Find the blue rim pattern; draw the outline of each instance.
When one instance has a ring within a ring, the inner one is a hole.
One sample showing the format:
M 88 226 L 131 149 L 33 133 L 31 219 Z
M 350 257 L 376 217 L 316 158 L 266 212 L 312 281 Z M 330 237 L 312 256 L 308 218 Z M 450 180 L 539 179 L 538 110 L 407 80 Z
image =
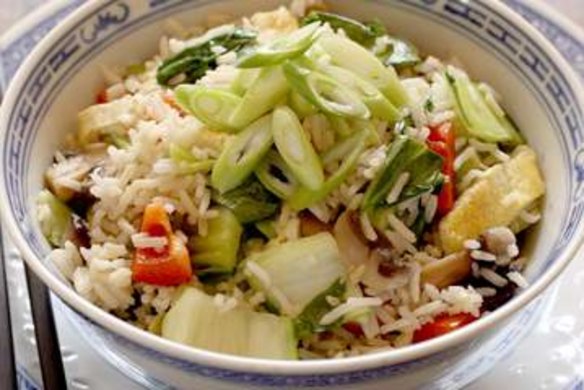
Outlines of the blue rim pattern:
M 456 23 L 462 28 L 467 28 L 471 25 L 477 26 L 483 23 L 487 20 L 487 12 L 493 12 L 487 10 L 480 4 L 467 5 L 455 0 L 448 0 L 444 3 L 442 11 L 446 13 L 446 17 L 450 17 L 450 21 Z M 10 79 L 12 74 L 16 71 L 17 65 L 26 55 L 28 51 L 36 42 L 34 37 L 27 35 L 17 44 L 15 43 L 6 49 L 1 58 L 3 67 L 8 79 Z M 489 25 L 486 24 L 483 26 L 490 36 L 496 40 L 501 49 L 507 49 L 513 52 L 517 53 L 517 46 L 513 45 L 522 42 L 501 24 L 491 21 Z M 576 113 L 574 107 L 564 107 L 563 113 L 564 117 L 562 118 L 567 126 L 575 129 L 575 137 L 570 140 L 564 140 L 565 144 L 571 146 L 575 151 L 581 142 L 582 138 L 582 120 L 581 113 Z M 526 51 L 532 57 L 518 57 L 524 64 L 529 66 L 532 71 L 532 76 L 537 76 L 542 81 L 544 72 L 550 72 L 549 64 L 554 65 L 550 62 L 547 66 L 538 56 L 528 50 Z M 568 97 L 564 94 L 570 89 L 565 80 L 552 80 L 544 86 L 554 93 L 557 103 L 560 107 L 569 101 Z M 57 18 L 61 18 L 83 2 L 78 0 L 73 4 L 62 10 L 51 19 L 45 21 L 34 29 L 35 32 L 45 32 L 56 23 Z M 578 218 L 574 218 L 568 222 L 564 234 L 555 246 L 555 250 L 550 253 L 548 264 L 552 261 L 562 244 L 570 238 L 578 225 Z M 572 38 L 568 37 L 568 41 L 572 40 L 569 45 L 560 46 L 564 54 L 573 59 L 572 55 L 576 57 L 581 65 L 582 61 L 582 44 L 576 41 Z M 419 9 L 428 13 L 436 13 L 436 7 L 440 6 L 436 0 L 424 0 L 420 1 L 406 0 L 402 3 L 412 7 L 418 7 Z M 37 87 L 38 96 L 42 94 L 43 89 L 47 84 L 49 80 L 46 79 L 47 75 L 41 71 L 31 77 L 33 81 L 31 90 L 34 91 Z M 184 1 L 151 0 L 150 4 L 153 8 L 160 7 L 171 10 L 180 5 Z M 537 15 L 527 7 L 514 0 L 510 0 L 510 5 L 514 6 L 518 11 L 529 19 L 537 19 Z M 70 59 L 62 57 L 55 60 L 56 57 L 52 57 L 52 69 L 56 74 L 63 63 L 59 61 Z M 559 27 L 545 20 L 547 26 L 553 29 L 557 33 L 556 37 L 559 39 L 565 39 L 561 32 Z M 583 213 L 584 207 L 578 207 L 572 214 L 579 217 Z M 73 47 L 69 44 L 64 49 L 56 53 L 61 56 Z M 118 2 L 112 1 L 103 6 L 105 11 L 108 6 L 123 4 L 123 2 Z M 27 231 L 23 231 L 27 237 L 34 237 L 33 229 Z M 33 240 L 37 242 L 37 249 L 44 251 L 46 248 L 35 239 Z M 17 128 L 13 133 L 13 137 L 21 128 L 16 126 L 11 126 L 11 129 Z M 108 37 L 108 39 L 103 39 L 100 44 L 105 44 L 113 37 Z M 582 74 L 584 68 L 577 66 L 577 70 Z M 72 57 L 77 49 L 69 53 Z M 69 68 L 70 70 L 79 64 L 77 63 Z M 512 59 L 505 54 L 507 61 Z M 578 160 L 572 155 L 574 163 Z M 579 204 L 580 198 L 574 198 Z M 387 1 L 378 1 L 377 2 L 387 3 Z M 12 125 L 17 122 L 10 121 Z M 206 3 L 204 0 L 198 3 Z M 66 75 L 60 75 L 62 79 Z M 25 114 L 22 110 L 19 114 Z M 251 383 L 257 383 L 254 379 Z M 12 144 L 13 147 L 19 143 Z M 572 172 L 575 175 L 579 172 Z M 285 384 L 285 381 L 278 384 Z M 210 376 L 215 376 L 213 372 Z M 522 75 L 529 78 L 526 74 Z M 26 172 L 26 168 L 25 170 L 19 172 Z

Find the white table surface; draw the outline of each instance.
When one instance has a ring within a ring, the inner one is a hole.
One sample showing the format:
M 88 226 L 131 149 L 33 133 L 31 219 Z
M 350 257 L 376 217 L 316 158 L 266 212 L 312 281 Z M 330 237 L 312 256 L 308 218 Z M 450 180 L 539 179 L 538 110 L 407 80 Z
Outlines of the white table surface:
M 7 30 L 10 26 L 22 18 L 36 6 L 46 2 L 41 0 L 0 0 L 0 34 Z M 530 1 L 543 1 L 550 5 L 569 17 L 577 25 L 584 28 L 584 0 L 527 0 Z M 497 387 L 501 386 L 500 376 L 507 377 L 510 381 L 514 375 L 521 375 L 523 367 L 515 366 L 517 367 L 508 367 L 501 373 L 501 368 L 497 368 L 497 383 L 493 382 L 493 372 L 471 385 L 468 390 L 487 390 L 493 388 L 493 384 Z M 102 366 L 98 369 L 95 365 L 94 367 L 100 372 L 100 376 L 119 375 L 112 367 L 102 362 L 98 356 L 86 356 L 84 360 L 92 365 L 96 364 Z M 79 389 L 86 388 L 100 388 L 99 383 L 85 383 L 81 382 L 72 386 Z M 535 331 L 530 340 L 542 337 L 542 332 Z M 125 383 L 124 388 L 129 389 L 138 389 L 139 387 L 129 383 Z M 539 384 L 539 388 L 552 388 L 557 387 L 551 384 Z

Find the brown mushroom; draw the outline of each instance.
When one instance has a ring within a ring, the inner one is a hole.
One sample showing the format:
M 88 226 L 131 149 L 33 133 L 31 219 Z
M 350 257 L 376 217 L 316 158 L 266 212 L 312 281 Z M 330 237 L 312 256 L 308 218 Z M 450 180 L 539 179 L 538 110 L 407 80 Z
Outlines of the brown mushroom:
M 466 251 L 462 251 L 451 254 L 443 258 L 427 264 L 423 266 L 421 273 L 421 280 L 422 284 L 431 284 L 439 288 L 443 288 L 458 283 L 467 277 L 471 272 L 471 266 L 472 260 Z

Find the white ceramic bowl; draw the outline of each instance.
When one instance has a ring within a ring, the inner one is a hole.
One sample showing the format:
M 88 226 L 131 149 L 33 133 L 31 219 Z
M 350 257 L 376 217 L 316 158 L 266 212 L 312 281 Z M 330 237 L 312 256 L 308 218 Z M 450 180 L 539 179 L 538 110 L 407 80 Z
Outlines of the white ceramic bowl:
M 584 202 L 584 153 L 580 146 L 584 138 L 584 101 L 579 82 L 561 57 L 543 37 L 498 1 L 481 0 L 466 4 L 457 0 L 399 0 L 335 1 L 332 7 L 339 12 L 364 20 L 379 18 L 394 32 L 411 40 L 424 51 L 442 58 L 457 57 L 474 77 L 488 81 L 503 97 L 504 104 L 539 155 L 547 185 L 544 219 L 527 244 L 533 257 L 526 274 L 531 286 L 494 313 L 460 330 L 431 341 L 394 351 L 340 360 L 293 362 L 269 361 L 229 356 L 182 346 L 141 331 L 100 310 L 77 295 L 44 259 L 49 250 L 34 218 L 34 199 L 42 185 L 42 175 L 59 143 L 75 128 L 75 113 L 90 104 L 103 83 L 100 67 L 135 63 L 154 54 L 166 19 L 172 17 L 188 24 L 204 22 L 208 15 L 218 12 L 235 16 L 273 8 L 280 2 L 255 0 L 235 1 L 128 0 L 88 2 L 51 32 L 35 49 L 13 79 L 2 106 L 1 139 L 0 205 L 6 226 L 31 268 L 69 306 L 81 333 L 111 359 L 125 360 L 152 384 L 200 388 L 240 388 L 245 385 L 298 386 L 350 385 L 359 382 L 362 388 L 373 388 L 381 384 L 402 388 L 416 386 L 416 377 L 430 381 L 455 362 L 462 360 L 503 329 L 509 318 L 543 292 L 575 254 L 582 241 Z

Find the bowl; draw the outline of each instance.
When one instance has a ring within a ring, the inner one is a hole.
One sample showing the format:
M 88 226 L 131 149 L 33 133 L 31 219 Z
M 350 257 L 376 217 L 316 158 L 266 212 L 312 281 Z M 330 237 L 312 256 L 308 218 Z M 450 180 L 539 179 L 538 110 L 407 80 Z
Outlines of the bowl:
M 232 0 L 208 1 L 151 0 L 147 1 L 87 2 L 60 24 L 38 45 L 12 80 L 4 100 L 0 118 L 1 132 L 0 208 L 8 231 L 30 267 L 66 306 L 60 313 L 71 316 L 79 332 L 114 364 L 125 362 L 151 385 L 204 388 L 240 388 L 244 386 L 349 386 L 358 382 L 362 388 L 374 388 L 381 385 L 408 388 L 420 385 L 420 378 L 429 383 L 448 367 L 467 358 L 469 354 L 503 332 L 512 317 L 540 295 L 560 273 L 581 246 L 584 227 L 581 218 L 584 211 L 584 151 L 580 146 L 584 138 L 584 99 L 579 82 L 568 65 L 543 36 L 501 3 L 481 0 L 469 4 L 453 0 L 369 0 L 358 2 L 343 0 L 334 2 L 332 10 L 360 19 L 379 18 L 394 32 L 412 41 L 425 52 L 447 59 L 455 58 L 476 78 L 487 81 L 502 95 L 504 105 L 539 155 L 547 189 L 542 222 L 527 243 L 532 258 L 526 273 L 531 286 L 522 291 L 507 304 L 484 318 L 455 332 L 427 342 L 392 351 L 345 359 L 301 362 L 271 361 L 230 356 L 179 345 L 135 328 L 87 302 L 68 285 L 45 259 L 49 249 L 35 220 L 35 197 L 42 187 L 42 176 L 58 146 L 75 125 L 75 113 L 89 104 L 102 85 L 101 67 L 135 63 L 153 55 L 167 18 L 175 18 L 184 23 L 206 23 L 208 16 L 216 14 L 243 15 L 276 7 L 281 2 L 253 0 L 244 2 Z

